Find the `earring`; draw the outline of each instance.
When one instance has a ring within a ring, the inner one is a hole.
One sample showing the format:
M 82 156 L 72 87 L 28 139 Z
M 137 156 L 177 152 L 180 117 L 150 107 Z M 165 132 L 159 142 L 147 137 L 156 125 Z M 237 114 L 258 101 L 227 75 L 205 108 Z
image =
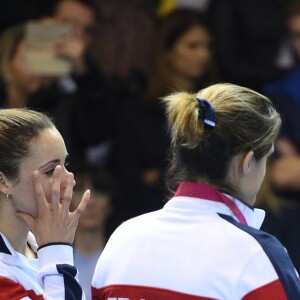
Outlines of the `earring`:
M 9 194 L 6 194 L 6 200 L 9 201 Z

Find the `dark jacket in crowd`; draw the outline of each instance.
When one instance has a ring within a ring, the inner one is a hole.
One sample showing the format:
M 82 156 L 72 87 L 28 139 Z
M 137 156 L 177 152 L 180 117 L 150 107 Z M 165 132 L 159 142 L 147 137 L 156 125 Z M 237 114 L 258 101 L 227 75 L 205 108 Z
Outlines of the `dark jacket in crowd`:
M 211 18 L 214 34 L 215 47 L 217 60 L 219 64 L 222 80 L 250 87 L 255 89 L 259 89 L 268 82 L 278 79 L 282 74 L 282 69 L 276 66 L 276 61 L 279 56 L 279 51 L 285 36 L 284 15 L 284 8 L 287 1 L 279 0 L 253 0 L 249 1 L 231 0 L 211 0 Z

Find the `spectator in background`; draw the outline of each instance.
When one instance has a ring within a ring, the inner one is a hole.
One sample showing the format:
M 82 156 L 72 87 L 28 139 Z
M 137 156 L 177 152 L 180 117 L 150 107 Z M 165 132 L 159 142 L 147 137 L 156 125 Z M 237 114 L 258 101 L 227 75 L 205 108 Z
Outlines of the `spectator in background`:
M 104 170 L 99 170 L 87 168 L 81 171 L 78 171 L 76 175 L 76 186 L 74 190 L 74 195 L 72 203 L 72 207 L 76 208 L 80 199 L 81 192 L 87 188 L 91 190 L 91 194 L 90 201 L 78 224 L 74 242 L 74 264 L 79 271 L 79 280 L 85 293 L 87 300 L 91 300 L 91 282 L 93 273 L 98 259 L 105 245 L 111 230 L 108 227 L 108 220 L 112 213 L 113 208 L 113 204 L 117 197 L 117 189 L 111 174 Z
M 192 92 L 212 81 L 212 65 L 211 36 L 209 28 L 201 15 L 193 11 L 187 10 L 177 10 L 163 20 L 159 29 L 156 65 L 155 71 L 151 75 L 145 92 L 124 103 L 120 110 L 120 114 L 117 119 L 118 123 L 115 151 L 113 153 L 113 161 L 115 173 L 118 178 L 124 200 L 122 202 L 130 212 L 131 216 L 161 208 L 163 198 L 164 200 L 163 185 L 165 168 L 167 163 L 166 157 L 170 142 L 167 130 L 167 124 L 163 107 L 160 98 L 172 91 L 186 90 Z
M 96 8 L 92 1 L 86 0 L 58 0 L 53 10 L 53 18 L 59 22 L 69 23 L 72 27 L 72 36 L 60 40 L 57 45 L 57 55 L 64 56 L 73 62 L 73 70 L 69 77 L 60 80 L 60 85 L 64 87 L 72 98 L 74 109 L 72 118 L 72 146 L 74 159 L 73 164 L 86 160 L 92 164 L 105 165 L 109 155 L 114 126 L 113 117 L 115 111 L 116 99 L 113 94 L 101 72 L 89 54 L 89 49 L 95 36 L 95 27 L 98 16 Z
M 263 1 L 259 0 L 244 1 L 236 0 L 211 0 L 211 20 L 214 27 L 216 54 L 222 76 L 222 80 L 239 84 L 261 90 L 262 86 L 268 82 L 278 79 L 282 76 L 284 71 L 291 66 L 292 62 L 288 49 L 285 44 L 284 8 L 287 1 L 279 0 L 267 0 Z
M 299 64 L 300 54 L 300 0 L 292 0 L 287 9 L 287 26 L 290 38 L 290 41 L 298 62 L 294 69 L 289 72 L 285 78 L 265 86 L 264 91 L 273 101 L 282 115 L 283 119 L 283 124 L 280 137 L 277 142 L 276 149 L 277 154 L 269 168 L 269 174 L 263 188 L 260 196 L 261 206 L 270 211 L 263 226 L 265 230 L 277 236 L 288 249 L 298 271 L 300 270 L 300 246 L 299 242 L 300 230 L 299 224 L 300 210 L 300 134 L 299 130 L 300 122 L 299 118 L 300 110 L 300 94 L 299 90 L 300 82 L 300 68 Z
M 148 100 L 156 100 L 173 90 L 183 90 L 194 91 L 203 86 L 217 80 L 217 76 L 212 57 L 212 48 L 211 50 L 212 38 L 211 31 L 205 16 L 192 10 L 178 9 L 163 19 L 161 21 L 157 41 L 156 62 L 154 71 L 150 77 L 147 89 L 147 95 Z
M 89 47 L 93 37 L 96 19 L 96 10 L 91 1 L 85 0 L 59 0 L 54 8 L 53 16 L 57 21 L 70 24 L 72 28 L 72 36 L 65 38 L 58 42 L 58 54 L 64 56 L 64 55 L 68 58 L 73 58 L 73 69 L 72 74 L 79 76 L 89 72 L 93 66 L 88 55 L 86 55 L 87 48 Z
M 73 111 L 73 102 L 67 91 L 60 86 L 57 79 L 53 77 L 45 76 L 42 74 L 32 74 L 28 68 L 26 61 L 26 52 L 27 47 L 25 35 L 25 29 L 26 23 L 7 29 L 2 35 L 0 39 L 0 70 L 1 74 L 0 85 L 0 100 L 1 106 L 11 108 L 28 106 L 46 111 L 55 119 L 55 123 L 64 137 L 67 145 L 72 153 L 70 130 L 70 122 Z
M 70 167 L 74 169 L 76 164 L 89 158 L 87 153 L 90 146 L 97 145 L 103 143 L 104 145 L 100 150 L 103 165 L 109 152 L 109 140 L 112 135 L 113 124 L 112 119 L 115 105 L 114 98 L 103 77 L 88 55 L 87 50 L 90 44 L 96 13 L 94 13 L 93 6 L 88 1 L 70 0 L 60 0 L 54 11 L 57 22 L 69 22 L 74 30 L 72 35 L 59 39 L 56 44 L 57 55 L 62 56 L 71 61 L 73 67 L 70 74 L 64 77 L 47 77 L 42 74 L 34 75 L 27 69 L 25 56 L 26 50 L 25 24 L 6 30 L 0 42 L 0 52 L 2 85 L 1 100 L 2 106 L 17 107 L 29 106 L 35 109 L 47 112 L 52 116 L 65 139 L 72 158 Z M 95 131 L 94 128 L 101 128 Z
M 93 42 L 90 51 L 91 55 L 103 72 L 105 77 L 109 77 L 114 84 L 114 90 L 117 86 L 119 90 L 132 92 L 143 88 L 147 77 L 152 69 L 154 56 L 153 55 L 153 44 L 155 39 L 156 29 L 155 15 L 157 6 L 157 0 L 114 0 L 106 1 L 94 0 L 99 16 L 97 23 L 96 33 L 97 37 Z
M 1 79 L 0 104 L 1 108 L 6 107 L 10 108 L 17 107 L 22 107 L 26 106 L 30 97 L 42 88 L 48 83 L 49 78 L 44 76 L 30 73 L 26 64 L 25 54 L 26 50 L 25 33 L 25 25 L 19 25 L 9 29 L 2 34 L 0 41 L 0 71 Z

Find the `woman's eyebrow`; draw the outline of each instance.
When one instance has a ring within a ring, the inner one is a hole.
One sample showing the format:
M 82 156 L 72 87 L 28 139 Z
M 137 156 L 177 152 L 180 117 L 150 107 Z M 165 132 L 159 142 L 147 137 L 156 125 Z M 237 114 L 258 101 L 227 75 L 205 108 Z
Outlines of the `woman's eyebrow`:
M 51 161 L 50 161 L 39 167 L 39 169 L 41 169 L 48 165 L 48 164 L 55 163 L 60 163 L 60 159 L 55 159 Z
M 54 163 L 58 164 L 59 163 L 62 161 L 59 159 L 55 159 L 53 160 L 52 160 L 39 167 L 39 169 L 43 168 L 49 164 Z M 64 162 L 68 161 L 69 157 L 69 153 L 67 153 L 65 157 L 65 158 Z

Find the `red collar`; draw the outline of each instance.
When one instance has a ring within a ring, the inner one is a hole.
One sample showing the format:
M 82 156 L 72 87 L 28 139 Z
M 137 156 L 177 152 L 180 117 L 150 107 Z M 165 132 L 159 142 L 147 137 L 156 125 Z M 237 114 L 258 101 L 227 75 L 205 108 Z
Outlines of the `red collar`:
M 213 187 L 205 184 L 194 182 L 181 182 L 174 196 L 183 196 L 199 198 L 212 201 L 224 203 L 228 207 L 229 207 L 234 215 L 240 223 L 247 225 L 247 222 L 244 216 L 236 204 L 232 200 L 222 193 Z

